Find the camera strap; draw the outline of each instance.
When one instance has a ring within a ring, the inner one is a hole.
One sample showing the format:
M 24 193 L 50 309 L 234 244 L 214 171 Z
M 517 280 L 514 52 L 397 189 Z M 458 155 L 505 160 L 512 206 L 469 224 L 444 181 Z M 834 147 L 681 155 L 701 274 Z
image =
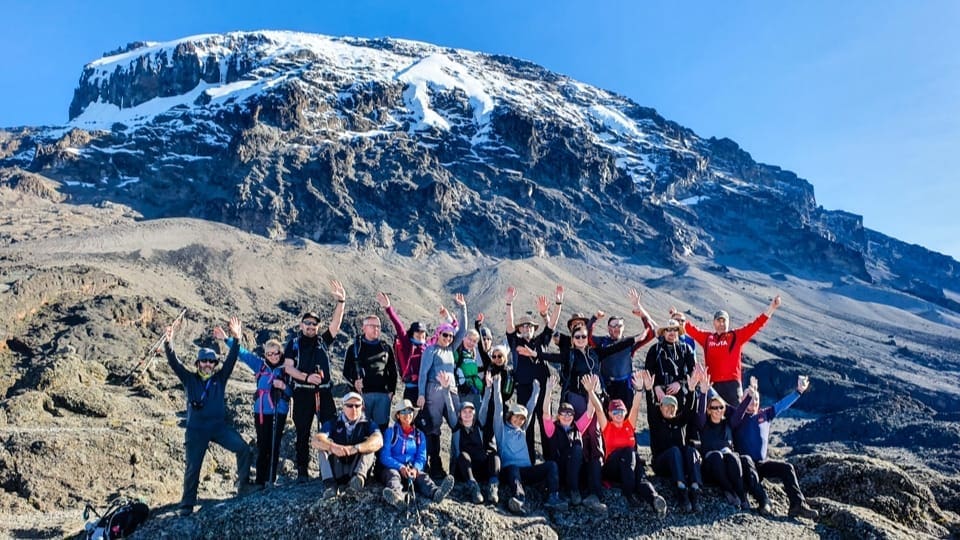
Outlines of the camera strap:
M 202 407 L 205 403 L 205 399 L 207 395 L 214 378 L 210 377 L 206 382 L 206 383 L 200 397 L 197 401 Z

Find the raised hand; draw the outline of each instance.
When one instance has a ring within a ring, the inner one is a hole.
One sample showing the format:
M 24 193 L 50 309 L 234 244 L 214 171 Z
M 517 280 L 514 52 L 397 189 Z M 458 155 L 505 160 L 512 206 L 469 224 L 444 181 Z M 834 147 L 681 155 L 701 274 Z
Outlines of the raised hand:
M 599 310 L 595 312 L 594 316 L 598 321 L 604 318 L 605 314 L 604 310 Z
M 643 388 L 646 390 L 652 390 L 654 383 L 654 377 L 649 370 L 646 369 L 641 371 L 642 380 L 643 384 Z
M 461 293 L 456 293 L 454 297 L 454 300 L 457 305 L 461 307 L 465 306 L 466 304 L 465 296 Z
M 538 311 L 541 315 L 548 312 L 549 304 L 546 295 L 542 295 L 537 298 L 536 304 Z
M 508 304 L 513 302 L 516 298 L 518 294 L 517 290 L 514 286 L 509 286 L 506 291 L 505 295 L 505 299 Z
M 809 386 L 809 378 L 805 375 L 798 376 L 797 391 L 802 394 Z
M 686 379 L 687 381 L 688 390 L 691 392 L 695 392 L 698 381 L 697 376 L 693 373 L 688 374 Z
M 216 340 L 220 341 L 224 341 L 227 337 L 226 333 L 221 326 L 218 326 L 213 329 L 213 335 Z
M 441 305 L 439 309 L 439 313 L 440 317 L 444 320 L 449 320 L 450 318 L 450 314 L 448 310 L 445 306 Z
M 555 302 L 559 304 L 563 302 L 564 294 L 564 289 L 561 284 L 557 284 L 555 290 Z
M 484 314 L 481 312 L 479 313 L 478 313 L 475 320 L 480 323 L 482 324 L 484 322 L 485 318 Z
M 631 302 L 631 306 L 635 309 L 639 309 L 640 303 L 641 293 L 635 288 L 631 288 L 629 291 L 628 296 Z
M 173 338 L 174 329 L 173 326 L 167 326 L 165 329 L 164 333 L 164 337 L 166 342 L 171 342 Z
M 229 319 L 228 327 L 232 336 L 238 339 L 242 336 L 242 326 L 240 321 L 238 317 L 234 316 Z
M 346 297 L 344 288 L 340 281 L 336 280 L 330 280 L 331 289 L 331 293 L 335 298 L 339 302 L 344 302 Z
M 490 371 L 488 369 L 485 373 L 485 378 L 484 376 L 485 382 L 487 387 L 491 386 L 493 382 L 493 377 Z
M 354 386 L 356 390 L 356 391 L 362 393 L 363 391 L 363 381 L 360 377 L 354 382 Z
M 383 292 L 378 292 L 376 296 L 376 300 L 383 310 L 390 307 L 391 303 L 389 297 Z
M 643 387 L 644 383 L 644 377 L 642 371 L 637 371 L 632 374 L 632 382 L 634 388 L 639 388 Z
M 758 389 L 758 380 L 755 376 L 751 376 L 749 380 L 749 388 L 756 390 Z
M 553 389 L 557 386 L 559 380 L 556 375 L 550 375 L 546 382 L 546 391 L 547 395 L 551 394 Z

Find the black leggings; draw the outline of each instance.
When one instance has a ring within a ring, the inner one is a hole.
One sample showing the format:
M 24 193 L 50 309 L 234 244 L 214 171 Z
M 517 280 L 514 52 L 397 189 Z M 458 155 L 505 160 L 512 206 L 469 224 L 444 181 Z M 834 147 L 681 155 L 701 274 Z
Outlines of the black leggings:
M 505 483 L 514 487 L 517 498 L 523 500 L 525 496 L 523 484 L 534 484 L 546 481 L 548 493 L 556 493 L 559 489 L 559 484 L 557 464 L 551 461 L 547 461 L 529 467 L 509 466 L 503 469 L 501 475 Z
M 657 475 L 669 476 L 678 487 L 681 483 L 686 487 L 691 487 L 695 484 L 699 486 L 703 484 L 701 473 L 701 461 L 699 453 L 696 449 L 690 446 L 679 447 L 675 446 L 667 449 L 654 458 L 653 469 Z
M 704 459 L 703 466 L 706 477 L 718 485 L 723 491 L 732 493 L 742 500 L 745 495 L 742 473 L 741 463 L 738 454 L 731 452 L 724 452 L 712 451 L 707 453 Z
M 647 480 L 645 472 L 645 462 L 639 456 L 634 448 L 620 448 L 609 455 L 602 468 L 602 477 L 607 480 L 620 483 L 622 492 L 625 497 L 636 493 L 646 502 L 652 504 L 656 492 L 651 483 Z
M 256 474 L 255 483 L 261 485 L 275 482 L 277 476 L 281 442 L 286 420 L 286 414 L 268 415 L 255 414 L 255 424 L 258 452 L 256 462 Z
M 483 456 L 472 456 L 466 452 L 461 452 L 456 460 L 455 469 L 455 479 L 458 481 L 487 481 L 496 482 L 500 472 L 500 458 L 496 453 L 490 452 Z

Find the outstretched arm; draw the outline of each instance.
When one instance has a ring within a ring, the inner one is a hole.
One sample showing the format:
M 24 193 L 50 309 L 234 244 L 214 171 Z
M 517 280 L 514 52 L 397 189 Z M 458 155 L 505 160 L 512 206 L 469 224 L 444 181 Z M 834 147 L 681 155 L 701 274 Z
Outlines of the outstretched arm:
M 550 314 L 549 327 L 551 331 L 555 330 L 557 324 L 560 319 L 560 315 L 562 310 L 562 306 L 564 295 L 564 289 L 561 284 L 557 284 L 555 291 L 555 299 L 556 313 Z
M 331 292 L 335 298 L 337 303 L 330 321 L 328 328 L 329 331 L 332 336 L 337 336 L 340 330 L 344 314 L 345 300 L 345 289 L 339 281 L 335 280 L 330 280 Z
M 768 317 L 772 317 L 773 313 L 780 307 L 782 299 L 780 295 L 776 295 L 772 300 L 765 313 Z
M 460 346 L 468 330 L 467 320 L 467 309 L 465 297 L 462 293 L 457 293 L 455 296 L 455 303 L 460 307 L 462 324 L 458 325 L 458 329 L 451 347 L 455 350 Z
M 506 308 L 506 333 L 509 334 L 513 333 L 516 329 L 514 323 L 514 316 L 513 303 L 517 296 L 517 291 L 515 287 L 509 286 L 505 294 Z
M 598 426 L 602 432 L 605 428 L 608 422 L 603 406 L 598 397 L 596 392 L 599 385 L 599 377 L 595 375 L 591 376 L 590 385 L 587 389 L 588 398 L 593 407 L 596 412 Z
M 541 389 L 539 381 L 535 379 L 533 382 L 533 391 L 530 398 L 527 403 L 526 406 L 528 413 L 522 428 L 524 432 L 529 428 L 532 421 L 535 416 L 534 411 Z
M 552 437 L 555 427 L 553 422 L 554 418 L 551 409 L 553 391 L 557 384 L 557 377 L 553 375 L 550 375 L 546 382 L 545 393 L 545 399 L 543 400 L 542 411 L 542 422 L 544 427 L 544 431 L 548 438 Z
M 640 407 L 641 400 L 634 398 L 628 415 L 633 426 L 636 427 L 638 422 Z M 644 379 L 641 371 L 633 372 L 632 378 L 633 388 L 642 388 L 644 385 Z

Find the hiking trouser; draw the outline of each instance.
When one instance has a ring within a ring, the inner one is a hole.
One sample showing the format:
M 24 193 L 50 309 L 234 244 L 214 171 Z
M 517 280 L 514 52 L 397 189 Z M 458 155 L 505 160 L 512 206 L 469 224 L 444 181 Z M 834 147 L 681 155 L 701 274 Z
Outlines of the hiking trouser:
M 646 477 L 644 460 L 640 458 L 634 447 L 625 447 L 613 451 L 602 466 L 602 474 L 605 479 L 620 483 L 622 492 L 625 497 L 634 494 L 638 495 L 645 501 L 652 504 L 656 492 L 652 485 Z
M 340 457 L 321 450 L 319 454 L 319 460 L 320 472 L 322 480 L 333 480 L 341 484 L 347 483 L 351 477 L 355 475 L 367 479 L 376 464 L 376 452 L 362 453 L 345 457 Z
M 381 480 L 387 488 L 401 493 L 409 484 L 409 480 L 402 478 L 399 470 L 385 468 L 381 476 Z M 416 478 L 412 481 L 417 493 L 424 496 L 431 498 L 433 497 L 438 488 L 428 475 L 420 471 Z
M 745 490 L 754 496 L 757 500 L 761 502 L 767 499 L 767 494 L 762 486 L 756 466 L 752 458 L 746 454 L 740 454 L 740 459 L 743 476 L 743 481 L 745 486 Z
M 735 407 L 740 404 L 743 393 L 742 394 L 741 382 L 736 380 L 729 380 L 731 381 L 713 382 L 712 387 L 728 405 Z
M 653 459 L 653 469 L 656 474 L 663 476 L 669 476 L 676 486 L 686 487 L 695 485 L 702 486 L 702 482 L 699 452 L 692 446 L 677 447 L 673 446 L 662 452 Z
M 391 417 L 391 398 L 389 394 L 378 392 L 363 393 L 363 402 L 365 413 L 378 425 L 381 434 L 384 434 L 389 424 Z
M 456 481 L 485 481 L 496 482 L 497 478 L 500 473 L 500 456 L 493 452 L 489 452 L 484 455 L 472 455 L 467 452 L 461 451 L 459 455 L 456 459 L 454 473 Z
M 316 390 L 308 388 L 299 388 L 294 390 L 293 399 L 293 419 L 296 431 L 296 440 L 295 445 L 298 476 L 304 477 L 308 476 L 310 453 L 310 442 L 314 419 L 318 419 L 320 424 L 335 419 L 337 414 L 331 391 L 327 388 Z
M 274 483 L 277 477 L 281 443 L 286 421 L 286 414 L 268 415 L 254 414 L 258 451 L 256 461 L 256 473 L 255 484 L 263 485 L 269 482 Z
M 514 488 L 516 497 L 523 500 L 525 497 L 523 484 L 537 484 L 545 481 L 547 485 L 547 489 L 549 493 L 556 493 L 559 489 L 559 475 L 557 465 L 554 461 L 547 461 L 528 467 L 512 466 L 504 467 L 501 473 L 503 481 Z
M 745 495 L 743 482 L 741 462 L 737 454 L 730 452 L 709 451 L 704 458 L 703 465 L 705 477 L 715 483 L 724 491 L 732 493 L 742 500 Z
M 188 428 L 185 433 L 185 450 L 186 458 L 182 497 L 180 507 L 193 507 L 196 503 L 202 464 L 210 442 L 216 443 L 236 455 L 237 473 L 238 478 L 237 483 L 238 487 L 246 483 L 249 477 L 251 457 L 248 445 L 235 429 L 222 424 L 218 427 L 210 428 Z
M 804 497 L 800 489 L 797 476 L 793 465 L 785 461 L 771 460 L 765 460 L 756 463 L 756 467 L 760 478 L 776 478 L 782 481 L 784 489 L 792 507 L 796 506 L 804 502 Z
M 584 462 L 584 450 L 582 445 L 569 445 L 560 449 L 557 461 L 560 485 L 570 491 L 579 491 L 580 475 Z M 574 425 L 573 429 L 577 429 Z
M 440 439 L 441 426 L 449 416 L 446 403 L 446 393 L 449 391 L 435 382 L 431 382 L 426 385 L 424 410 L 427 412 L 431 425 L 427 436 L 428 470 L 431 476 L 443 476 L 444 469 L 441 456 Z M 460 403 L 458 395 L 451 386 L 450 390 L 454 409 L 453 413 L 456 414 Z
M 547 438 L 543 424 L 543 418 L 542 407 L 546 392 L 545 387 L 546 382 L 545 379 L 540 381 L 540 392 L 534 410 L 528 411 L 528 414 L 532 416 L 532 421 L 526 432 L 526 437 L 528 452 L 531 463 L 536 463 L 534 424 L 539 431 L 541 456 L 546 454 L 545 447 Z M 521 405 L 525 406 L 533 394 L 533 385 L 532 384 L 517 384 L 516 389 L 517 403 Z

